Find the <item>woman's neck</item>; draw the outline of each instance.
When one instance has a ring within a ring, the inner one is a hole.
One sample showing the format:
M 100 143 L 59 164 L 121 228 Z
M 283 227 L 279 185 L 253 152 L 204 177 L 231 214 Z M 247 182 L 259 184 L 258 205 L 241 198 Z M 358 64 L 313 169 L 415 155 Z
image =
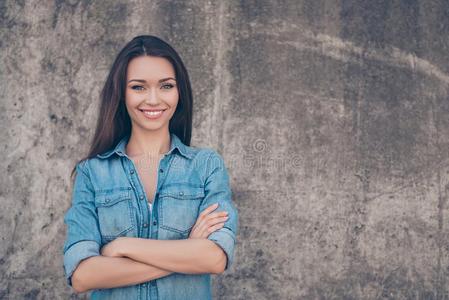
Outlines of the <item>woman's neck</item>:
M 144 155 L 155 156 L 159 156 L 169 151 L 171 141 L 170 134 L 167 127 L 167 130 L 154 131 L 132 130 L 130 138 L 126 147 L 126 151 L 127 155 L 134 157 Z

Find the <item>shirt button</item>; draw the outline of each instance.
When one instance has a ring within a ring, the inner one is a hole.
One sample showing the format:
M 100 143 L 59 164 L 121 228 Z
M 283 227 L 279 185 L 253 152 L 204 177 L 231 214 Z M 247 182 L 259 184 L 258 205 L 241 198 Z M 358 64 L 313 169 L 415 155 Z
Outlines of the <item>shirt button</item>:
M 158 170 L 162 173 L 165 171 L 162 169 Z
M 179 195 L 182 196 L 185 194 L 183 192 L 179 192 Z
M 157 225 L 157 221 L 153 221 L 153 225 Z
M 131 187 L 128 187 L 128 190 L 131 190 Z
M 134 174 L 134 170 L 132 168 L 130 171 L 130 174 Z
M 141 200 L 145 199 L 144 198 L 143 194 L 142 196 L 141 194 L 139 198 L 141 199 L 139 200 Z
M 143 227 L 147 227 L 148 225 L 148 223 L 144 223 L 143 226 Z

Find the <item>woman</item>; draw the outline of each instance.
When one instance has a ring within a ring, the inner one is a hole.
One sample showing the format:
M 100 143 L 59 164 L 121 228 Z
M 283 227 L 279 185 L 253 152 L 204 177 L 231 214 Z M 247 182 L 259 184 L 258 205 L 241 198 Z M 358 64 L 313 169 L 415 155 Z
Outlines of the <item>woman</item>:
M 75 165 L 71 175 L 76 174 L 72 196 L 72 204 L 64 216 L 67 232 L 64 248 L 64 269 L 68 284 L 77 292 L 92 290 L 91 299 L 211 299 L 210 274 L 218 274 L 229 268 L 233 260 L 234 247 L 238 224 L 238 213 L 232 201 L 228 175 L 222 157 L 214 149 L 190 147 L 192 120 L 192 94 L 188 74 L 180 57 L 172 47 L 157 37 L 146 35 L 134 37 L 119 53 L 111 69 L 101 94 L 100 114 L 89 154 Z

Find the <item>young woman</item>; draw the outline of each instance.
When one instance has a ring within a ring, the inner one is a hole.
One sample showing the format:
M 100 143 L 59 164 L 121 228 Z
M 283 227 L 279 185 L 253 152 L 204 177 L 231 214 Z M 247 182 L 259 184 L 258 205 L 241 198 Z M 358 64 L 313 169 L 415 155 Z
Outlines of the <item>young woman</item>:
M 213 149 L 190 147 L 192 123 L 192 94 L 188 74 L 180 57 L 172 47 L 156 36 L 136 36 L 120 52 L 114 62 L 101 94 L 101 102 L 98 120 L 92 144 L 88 156 L 77 162 L 72 172 L 75 177 L 72 195 L 72 204 L 64 216 L 67 232 L 64 248 L 64 269 L 68 284 L 78 293 L 92 290 L 91 299 L 211 299 L 210 275 L 223 273 L 232 263 L 238 224 L 238 213 L 232 201 L 228 175 L 222 156 Z

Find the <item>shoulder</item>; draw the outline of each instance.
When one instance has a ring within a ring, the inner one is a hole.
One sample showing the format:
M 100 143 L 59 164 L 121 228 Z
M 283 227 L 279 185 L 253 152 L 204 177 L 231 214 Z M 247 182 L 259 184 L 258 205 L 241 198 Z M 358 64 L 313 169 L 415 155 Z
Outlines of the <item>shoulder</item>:
M 77 162 L 75 166 L 76 172 L 80 172 L 85 173 L 87 172 L 87 164 L 89 159 L 85 159 L 87 158 L 83 159 L 82 160 Z
M 99 158 L 96 156 L 90 158 L 86 158 L 80 161 L 76 164 L 76 167 L 77 171 L 80 171 L 87 175 L 98 170 L 105 169 L 114 159 L 103 159 Z
M 198 150 L 198 153 L 195 159 L 197 161 L 196 165 L 201 165 L 204 172 L 206 178 L 215 173 L 219 172 L 223 173 L 227 173 L 227 170 L 225 160 L 222 154 L 218 150 L 208 147 L 203 147 Z
M 216 150 L 212 148 L 208 147 L 189 147 L 190 149 L 188 150 L 192 151 L 195 160 L 200 160 L 204 162 L 209 162 L 213 161 L 218 162 L 223 162 L 224 160 L 222 155 Z

